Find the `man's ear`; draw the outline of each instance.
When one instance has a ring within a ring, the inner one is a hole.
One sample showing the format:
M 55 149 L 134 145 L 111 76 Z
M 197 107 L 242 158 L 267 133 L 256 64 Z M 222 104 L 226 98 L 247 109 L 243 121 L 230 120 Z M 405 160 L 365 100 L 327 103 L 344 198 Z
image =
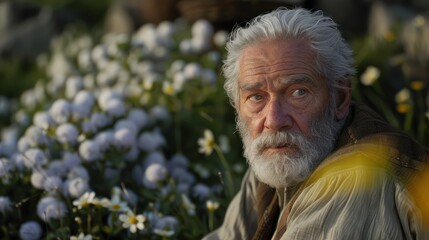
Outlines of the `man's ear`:
M 351 93 L 351 81 L 350 77 L 345 79 L 341 80 L 337 83 L 340 85 L 336 88 L 336 108 L 335 115 L 337 120 L 341 120 L 347 116 L 349 112 L 349 108 L 351 103 L 352 94 Z

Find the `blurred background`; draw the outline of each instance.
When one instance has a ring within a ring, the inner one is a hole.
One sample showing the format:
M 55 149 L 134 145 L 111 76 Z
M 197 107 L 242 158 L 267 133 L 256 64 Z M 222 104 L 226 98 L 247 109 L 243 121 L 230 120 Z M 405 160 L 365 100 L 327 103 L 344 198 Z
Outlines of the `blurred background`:
M 235 124 L 235 114 L 222 88 L 224 79 L 220 72 L 228 34 L 235 26 L 245 24 L 247 20 L 281 6 L 320 9 L 335 20 L 354 51 L 357 74 L 353 82 L 353 98 L 371 106 L 394 126 L 406 132 L 422 145 L 429 146 L 429 0 L 423 0 L 97 0 L 0 0 L 0 239 L 39 239 L 69 239 L 71 235 L 93 234 L 100 239 L 130 239 L 128 226 L 111 220 L 112 216 L 137 221 L 134 215 L 121 215 L 127 208 L 116 209 L 119 199 L 146 217 L 147 226 L 131 238 L 145 236 L 149 239 L 198 239 L 221 224 L 227 206 L 239 186 L 247 165 L 242 155 L 242 148 Z M 28 226 L 28 221 L 37 221 L 47 227 L 25 238 L 21 234 Z M 88 201 L 90 191 L 96 192 L 97 198 L 112 196 L 110 203 L 102 207 Z M 74 170 L 82 172 L 82 178 Z M 81 181 L 73 185 L 70 181 Z
M 131 33 L 145 23 L 152 23 L 157 24 L 163 21 L 184 18 L 194 21 L 200 18 L 204 18 L 212 22 L 216 28 L 222 28 L 229 31 L 235 24 L 240 24 L 261 13 L 266 12 L 280 6 L 300 6 L 312 9 L 321 9 L 327 14 L 333 17 L 347 38 L 351 40 L 369 33 L 377 37 L 385 35 L 386 31 L 396 22 L 409 20 L 419 14 L 426 13 L 429 9 L 429 1 L 423 0 L 387 0 L 383 1 L 363 0 L 221 0 L 101 0 L 94 1 L 77 0 L 0 0 L 0 94 L 9 97 L 16 97 L 25 89 L 33 85 L 38 78 L 33 75 L 32 68 L 38 55 L 49 50 L 50 41 L 70 26 L 79 26 L 87 31 L 125 33 Z

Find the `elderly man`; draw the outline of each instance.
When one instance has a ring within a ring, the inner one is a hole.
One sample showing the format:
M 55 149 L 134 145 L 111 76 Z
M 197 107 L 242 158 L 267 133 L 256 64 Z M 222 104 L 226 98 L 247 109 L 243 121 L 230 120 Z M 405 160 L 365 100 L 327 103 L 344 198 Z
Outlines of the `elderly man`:
M 222 226 L 203 239 L 215 239 L 422 239 L 429 238 L 427 227 L 422 224 L 421 215 L 409 190 L 416 179 L 413 174 L 425 167 L 429 159 L 429 151 L 390 126 L 366 106 L 351 101 L 351 80 L 354 73 L 352 51 L 341 36 L 334 22 L 319 11 L 313 12 L 299 8 L 290 10 L 281 8 L 270 13 L 257 17 L 246 26 L 235 30 L 227 46 L 228 54 L 224 64 L 225 89 L 237 113 L 238 128 L 244 144 L 244 154 L 250 166 L 243 180 L 241 188 L 229 206 Z

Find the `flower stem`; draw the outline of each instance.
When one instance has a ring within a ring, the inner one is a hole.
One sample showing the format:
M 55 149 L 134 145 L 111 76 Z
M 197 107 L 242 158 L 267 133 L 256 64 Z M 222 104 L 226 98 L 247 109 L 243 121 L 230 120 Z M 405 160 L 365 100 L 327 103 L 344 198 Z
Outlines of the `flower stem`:
M 214 227 L 214 216 L 213 211 L 209 211 L 209 220 L 208 218 L 209 223 L 208 221 L 209 227 L 209 231 L 213 231 Z
M 226 195 L 229 201 L 230 200 L 233 198 L 234 194 L 234 185 L 231 173 L 231 169 L 220 148 L 217 144 L 214 144 L 214 148 L 221 161 L 222 166 L 224 170 L 225 178 L 225 183 L 224 183 L 226 191 Z

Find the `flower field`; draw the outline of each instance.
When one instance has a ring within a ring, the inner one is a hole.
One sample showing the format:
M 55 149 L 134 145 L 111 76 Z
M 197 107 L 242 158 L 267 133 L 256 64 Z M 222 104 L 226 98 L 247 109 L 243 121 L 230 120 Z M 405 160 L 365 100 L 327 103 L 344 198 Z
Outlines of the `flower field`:
M 164 22 L 158 25 L 146 24 L 131 35 L 104 35 L 99 37 L 71 29 L 53 42 L 50 52 L 39 57 L 37 63 L 44 75 L 35 86 L 22 94 L 17 105 L 10 110 L 11 124 L 1 129 L 0 160 L 0 239 L 197 239 L 219 226 L 228 203 L 237 190 L 246 167 L 238 134 L 235 128 L 235 115 L 222 88 L 223 80 L 220 69 L 225 52 L 224 46 L 229 34 L 224 31 L 216 31 L 208 21 L 200 20 L 192 24 L 179 19 L 173 22 Z M 397 38 L 385 44 L 374 45 L 366 39 L 357 40 L 353 45 L 358 54 L 357 67 L 359 76 L 355 83 L 354 98 L 372 105 L 393 124 L 415 136 L 417 140 L 428 146 L 429 141 L 427 91 L 428 79 L 410 77 L 404 72 L 394 91 L 383 91 L 391 70 L 410 62 Z M 402 58 L 395 62 L 370 54 L 379 50 L 392 59 Z

